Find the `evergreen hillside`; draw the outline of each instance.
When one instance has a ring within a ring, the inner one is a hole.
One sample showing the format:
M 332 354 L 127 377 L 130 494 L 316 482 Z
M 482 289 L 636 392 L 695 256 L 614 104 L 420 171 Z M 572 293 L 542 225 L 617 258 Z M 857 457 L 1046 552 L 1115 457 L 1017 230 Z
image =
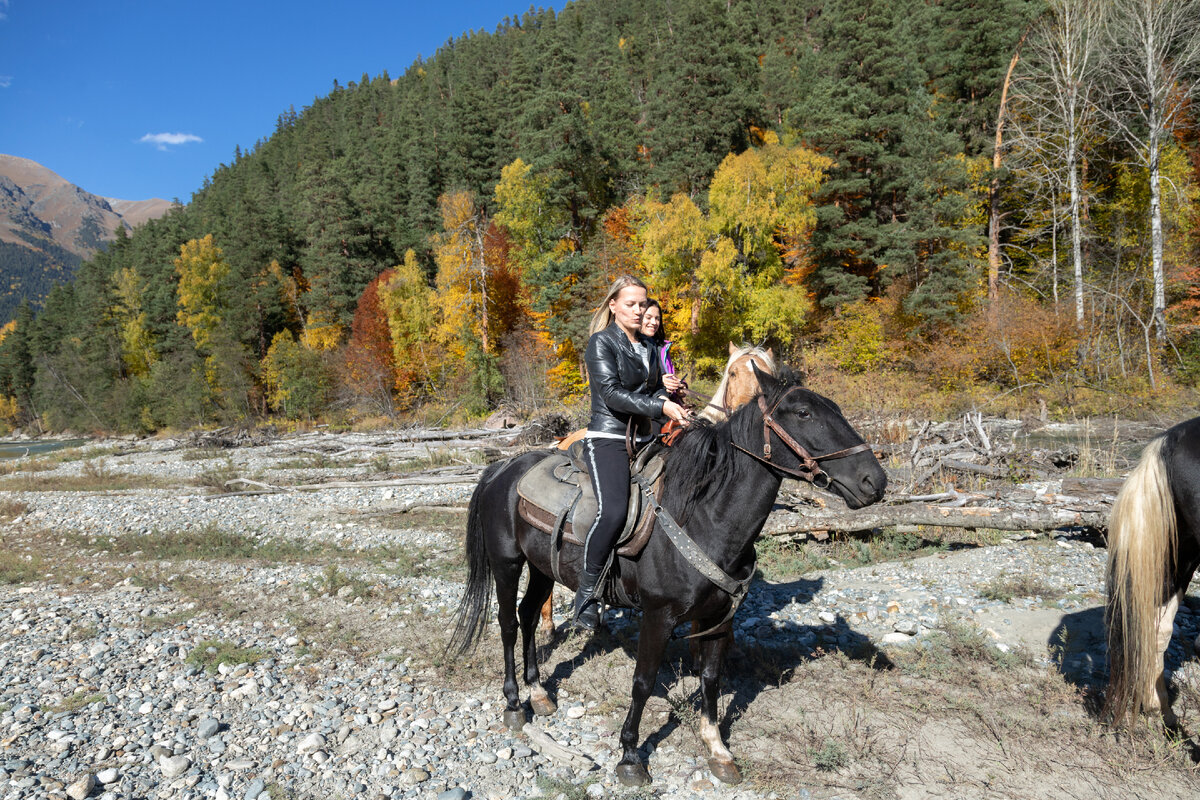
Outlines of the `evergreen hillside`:
M 1071 294 L 1062 193 L 1037 182 L 1032 156 L 992 171 L 999 98 L 1018 42 L 1030 53 L 1051 10 L 1040 0 L 812 0 L 581 0 L 559 12 L 535 11 L 453 40 L 397 77 L 369 75 L 279 119 L 274 134 L 219 167 L 188 204 L 142 226 L 81 266 L 73 284 L 54 290 L 37 316 L 25 308 L 0 345 L 0 386 L 13 424 L 145 430 L 280 413 L 293 417 L 366 410 L 389 413 L 433 400 L 477 412 L 501 402 L 531 405 L 580 391 L 579 359 L 588 316 L 614 275 L 630 269 L 646 276 L 691 369 L 711 375 L 729 340 L 764 340 L 786 352 L 803 341 L 862 341 L 866 350 L 828 352 L 842 369 L 922 369 L 944 385 L 981 380 L 1014 386 L 1079 369 L 1078 380 L 1103 380 L 1115 373 L 1157 374 L 1164 349 L 1113 348 L 1112 333 L 1149 320 L 1144 174 L 1128 167 L 1133 147 L 1089 130 L 1088 321 L 1060 323 L 1059 304 Z M 1186 204 L 1167 200 L 1169 246 L 1183 265 L 1194 248 L 1194 221 Z M 1165 158 L 1176 186 L 1194 185 L 1195 144 L 1175 137 Z M 988 273 L 989 199 L 993 196 L 1003 254 Z M 1013 97 L 1013 130 L 1034 130 L 1035 106 Z M 1171 318 L 1174 351 L 1186 353 L 1191 329 Z M 925 366 L 920 358 L 941 346 L 964 357 Z M 1177 280 L 1171 302 L 1191 296 Z M 1129 312 L 1099 297 L 1125 297 Z

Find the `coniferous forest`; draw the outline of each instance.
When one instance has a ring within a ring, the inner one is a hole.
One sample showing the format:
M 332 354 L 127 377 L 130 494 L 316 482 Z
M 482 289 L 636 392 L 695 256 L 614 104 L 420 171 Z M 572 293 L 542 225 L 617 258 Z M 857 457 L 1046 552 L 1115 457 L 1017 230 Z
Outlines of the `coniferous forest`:
M 939 412 L 985 404 L 995 412 L 1048 404 L 1068 414 L 1129 410 L 1155 398 L 1187 396 L 1200 377 L 1200 135 L 1194 98 L 1200 75 L 1197 0 L 810 0 L 579 0 L 560 12 L 534 11 L 451 41 L 398 76 L 366 76 L 279 117 L 273 134 L 219 166 L 189 202 L 113 243 L 53 290 L 39 310 L 23 307 L 0 341 L 0 413 L 10 425 L 44 429 L 149 431 L 271 418 L 340 420 L 415 413 L 459 419 L 503 405 L 525 411 L 579 396 L 587 319 L 616 274 L 640 273 L 660 300 L 685 373 L 701 383 L 721 370 L 729 341 L 766 343 L 808 372 L 813 387 L 850 401 Z

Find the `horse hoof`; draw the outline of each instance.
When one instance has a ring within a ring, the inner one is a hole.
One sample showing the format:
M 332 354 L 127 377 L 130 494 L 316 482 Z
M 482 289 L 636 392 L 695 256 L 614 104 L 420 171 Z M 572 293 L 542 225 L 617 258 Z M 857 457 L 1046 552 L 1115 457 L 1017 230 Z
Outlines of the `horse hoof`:
M 643 786 L 651 783 L 651 779 L 647 771 L 643 765 L 622 763 L 617 765 L 615 772 L 620 783 L 625 786 Z
M 526 720 L 524 711 L 520 709 L 515 710 L 505 710 L 503 714 L 503 724 L 511 731 L 519 731 L 524 727 Z
M 707 763 L 710 770 L 717 779 L 726 784 L 733 785 L 740 783 L 742 779 L 741 773 L 734 762 L 714 759 L 710 758 Z
M 541 697 L 539 698 L 530 698 L 530 704 L 534 714 L 538 716 L 547 716 L 552 715 L 557 712 L 557 707 L 553 700 L 548 697 Z

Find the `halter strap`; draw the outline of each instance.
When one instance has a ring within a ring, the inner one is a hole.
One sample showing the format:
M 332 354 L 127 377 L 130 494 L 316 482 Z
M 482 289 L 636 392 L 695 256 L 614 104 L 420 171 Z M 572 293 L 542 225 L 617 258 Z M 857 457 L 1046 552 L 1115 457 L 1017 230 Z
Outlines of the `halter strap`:
M 831 482 L 828 474 L 821 469 L 819 462 L 843 457 L 870 450 L 871 446 L 865 442 L 860 444 L 822 455 L 814 456 L 782 427 L 774 419 L 773 414 L 788 395 L 800 387 L 792 387 L 777 399 L 774 405 L 768 410 L 764 395 L 758 395 L 758 405 L 763 414 L 763 452 L 762 457 L 733 442 L 732 446 L 761 462 L 782 472 L 807 481 L 820 488 L 827 488 Z M 801 462 L 799 468 L 791 468 L 773 462 L 770 434 L 773 430 L 786 447 L 798 457 Z

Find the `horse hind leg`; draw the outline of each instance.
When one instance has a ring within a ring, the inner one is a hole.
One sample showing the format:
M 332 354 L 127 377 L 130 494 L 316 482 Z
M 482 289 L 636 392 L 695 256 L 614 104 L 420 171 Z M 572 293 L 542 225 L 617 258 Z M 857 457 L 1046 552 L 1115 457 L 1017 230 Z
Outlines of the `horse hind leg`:
M 540 682 L 536 649 L 536 622 L 549 604 L 554 584 L 553 580 L 530 565 L 529 580 L 525 595 L 522 599 L 518 612 L 522 634 L 522 639 L 525 668 L 524 680 L 530 689 L 530 705 L 535 715 L 547 716 L 555 713 L 558 708 Z
M 520 574 L 523 564 L 518 561 L 494 569 L 498 609 L 498 619 L 503 650 L 504 668 L 503 694 L 506 700 L 506 708 L 503 715 L 504 724 L 511 730 L 517 730 L 524 726 L 525 713 L 521 707 L 520 689 L 516 677 L 515 647 L 519 625 L 517 610 L 517 594 Z
M 1165 674 L 1165 654 L 1173 632 L 1173 623 L 1183 595 L 1182 591 L 1172 596 L 1168 602 L 1159 608 L 1157 616 L 1156 661 L 1154 692 L 1166 727 L 1173 729 L 1178 726 L 1178 717 L 1171 708 Z

